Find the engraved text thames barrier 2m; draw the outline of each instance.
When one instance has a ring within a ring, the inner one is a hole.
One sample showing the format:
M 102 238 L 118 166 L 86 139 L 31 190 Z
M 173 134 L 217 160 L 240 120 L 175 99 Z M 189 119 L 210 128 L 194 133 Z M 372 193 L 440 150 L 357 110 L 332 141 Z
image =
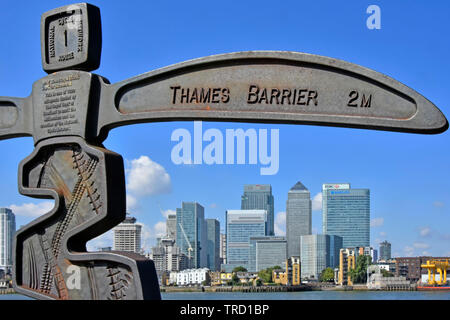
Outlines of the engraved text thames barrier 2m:
M 448 122 L 440 110 L 424 97 L 406 86 L 382 74 L 347 62 L 315 55 L 291 52 L 241 52 L 201 58 L 160 69 L 114 84 L 103 77 L 89 72 L 99 67 L 101 48 L 100 12 L 97 7 L 83 3 L 51 10 L 42 16 L 41 29 L 42 58 L 44 70 L 50 74 L 34 83 L 31 96 L 24 98 L 0 97 L 0 139 L 31 135 L 36 143 L 34 152 L 21 162 L 19 169 L 19 192 L 30 197 L 55 199 L 55 206 L 51 211 L 17 231 L 14 250 L 14 282 L 17 292 L 41 299 L 161 299 L 153 262 L 140 256 L 119 252 L 86 252 L 87 241 L 109 230 L 125 218 L 125 190 L 123 161 L 120 155 L 105 149 L 102 144 L 111 128 L 142 122 L 194 120 L 308 124 L 419 133 L 439 133 L 448 129 Z M 74 272 L 78 272 L 81 286 L 69 285 Z

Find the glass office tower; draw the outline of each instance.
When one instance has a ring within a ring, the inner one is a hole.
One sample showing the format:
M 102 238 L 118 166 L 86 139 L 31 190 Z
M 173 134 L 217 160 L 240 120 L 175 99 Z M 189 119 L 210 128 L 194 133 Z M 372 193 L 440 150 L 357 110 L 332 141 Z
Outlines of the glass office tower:
M 212 271 L 220 271 L 220 224 L 218 220 L 214 219 L 206 219 L 207 231 L 207 267 Z
M 329 267 L 334 269 L 334 268 L 339 266 L 339 252 L 342 247 L 343 243 L 342 237 L 319 234 L 302 236 L 301 237 L 301 275 L 302 279 L 306 278 L 311 279 L 318 279 L 323 270 Z
M 312 232 L 312 218 L 310 192 L 301 182 L 297 182 L 290 190 L 288 193 L 288 198 L 286 204 L 286 227 L 287 249 L 287 253 L 288 257 L 296 256 L 300 256 L 300 237 L 303 235 L 310 235 Z
M 176 211 L 177 226 L 176 235 L 176 244 L 180 247 L 182 251 L 190 260 L 189 264 L 190 268 L 202 268 L 207 266 L 207 238 L 206 223 L 204 217 L 204 207 L 196 202 L 182 202 L 182 208 L 177 208 Z
M 249 242 L 249 267 L 248 271 L 253 272 L 258 272 L 267 268 L 277 266 L 283 267 L 285 265 L 287 258 L 287 242 L 285 237 L 275 236 L 265 236 L 263 237 L 250 237 Z
M 250 245 L 249 241 L 251 237 L 261 236 L 265 236 L 267 218 L 267 214 L 266 210 L 226 210 L 226 228 L 227 260 L 227 264 L 223 266 L 226 272 L 230 272 L 236 267 L 241 266 L 249 270 L 249 249 Z
M 274 235 L 274 198 L 272 194 L 272 189 L 271 185 L 248 184 L 244 186 L 244 193 L 241 198 L 241 209 L 246 210 L 253 209 L 266 210 L 267 212 L 266 235 Z
M 8 208 L 0 208 L 0 269 L 6 272 L 10 272 L 13 264 L 12 257 L 12 251 L 14 235 L 16 230 L 15 217 L 12 211 Z
M 324 184 L 322 189 L 323 195 L 323 234 L 342 236 L 343 240 L 343 244 L 344 248 L 349 247 L 370 246 L 370 189 L 351 189 L 349 184 Z
M 380 260 L 382 260 L 386 261 L 391 259 L 391 243 L 388 242 L 388 241 L 384 241 L 380 243 L 379 251 L 380 249 Z

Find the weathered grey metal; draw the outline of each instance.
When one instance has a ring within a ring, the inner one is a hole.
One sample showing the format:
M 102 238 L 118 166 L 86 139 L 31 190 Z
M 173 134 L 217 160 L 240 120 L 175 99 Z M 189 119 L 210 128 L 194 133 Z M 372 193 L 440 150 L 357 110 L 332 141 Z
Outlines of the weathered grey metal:
M 121 156 L 103 148 L 102 144 L 111 128 L 142 122 L 196 120 L 310 124 L 420 133 L 440 133 L 448 128 L 447 120 L 440 110 L 424 97 L 406 86 L 380 73 L 339 60 L 304 53 L 263 51 L 233 53 L 192 60 L 141 75 L 112 85 L 103 77 L 90 73 L 99 64 L 101 39 L 99 9 L 86 3 L 57 8 L 43 15 L 41 37 L 44 70 L 50 74 L 34 83 L 32 93 L 27 99 L 0 97 L 0 139 L 33 135 L 36 150 L 21 163 L 19 171 L 19 192 L 30 197 L 55 199 L 55 207 L 48 213 L 20 229 L 16 234 L 14 253 L 14 284 L 17 292 L 43 299 L 161 299 L 153 262 L 140 256 L 117 252 L 112 253 L 86 252 L 86 242 L 110 229 L 125 218 L 125 191 L 123 162 Z M 81 284 L 79 288 L 70 281 L 75 272 L 79 272 Z M 66 32 L 69 23 L 81 22 Z
M 141 255 L 124 252 L 86 252 L 86 242 L 104 233 L 125 219 L 126 213 L 126 203 L 123 161 L 121 156 L 104 148 L 96 136 L 100 87 L 101 77 L 87 72 L 98 67 L 100 43 L 91 42 L 102 38 L 96 34 L 100 28 L 99 9 L 85 3 L 55 9 L 42 16 L 43 70 L 53 73 L 33 83 L 32 95 L 26 99 L 14 98 L 0 98 L 0 134 L 5 138 L 32 134 L 35 142 L 35 151 L 21 163 L 19 170 L 19 192 L 30 197 L 55 199 L 55 205 L 53 209 L 16 232 L 13 253 L 14 257 L 13 278 L 16 291 L 40 299 L 161 299 L 154 263 Z M 49 58 L 48 50 L 55 50 L 55 56 Z M 81 19 L 69 20 L 77 15 Z M 68 22 L 75 24 L 69 29 Z M 55 34 L 49 35 L 49 29 Z M 61 33 L 66 38 L 61 40 Z
M 40 299 L 110 299 L 114 300 L 129 299 L 159 299 L 160 295 L 153 262 L 140 255 L 122 252 L 105 253 L 101 252 L 86 252 L 85 242 L 100 235 L 124 220 L 125 214 L 125 187 L 122 156 L 98 146 L 89 145 L 80 137 L 56 137 L 39 142 L 31 155 L 21 162 L 19 169 L 19 192 L 30 197 L 55 199 L 55 207 L 48 213 L 35 220 L 17 232 L 14 251 L 15 259 L 15 287 L 18 292 Z
M 43 69 L 48 73 L 64 70 L 71 69 L 90 71 L 97 69 L 100 64 L 102 41 L 101 22 L 100 11 L 98 7 L 85 3 L 66 6 L 49 11 L 43 14 L 41 18 L 41 41 L 42 61 Z
M 339 60 L 315 55 L 293 52 L 252 51 L 218 55 L 192 60 L 157 70 L 111 85 L 102 83 L 98 125 L 99 133 L 121 125 L 139 122 L 187 120 L 237 121 L 277 123 L 311 124 L 421 133 L 437 133 L 445 131 L 448 127 L 447 120 L 440 110 L 420 94 L 395 80 L 372 70 Z

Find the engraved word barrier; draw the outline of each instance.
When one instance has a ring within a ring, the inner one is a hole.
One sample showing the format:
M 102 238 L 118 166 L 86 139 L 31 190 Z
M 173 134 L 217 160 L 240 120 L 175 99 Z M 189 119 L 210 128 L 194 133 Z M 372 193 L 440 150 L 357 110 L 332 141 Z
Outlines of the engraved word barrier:
M 419 133 L 441 133 L 448 128 L 447 120 L 437 107 L 417 92 L 382 74 L 347 62 L 320 56 L 293 52 L 241 52 L 200 58 L 160 69 L 114 84 L 103 77 L 89 72 L 99 67 L 101 50 L 101 33 L 100 12 L 97 7 L 84 3 L 62 7 L 45 13 L 41 22 L 42 67 L 49 75 L 35 82 L 28 98 L 0 97 L 0 139 L 32 135 L 35 145 L 33 153 L 21 162 L 19 169 L 19 192 L 30 197 L 55 199 L 55 207 L 50 211 L 16 232 L 14 252 L 14 285 L 17 292 L 41 299 L 160 299 L 159 287 L 153 262 L 140 256 L 122 252 L 86 252 L 86 242 L 102 234 L 124 220 L 126 206 L 123 161 L 120 155 L 105 149 L 102 144 L 110 130 L 118 126 L 147 122 L 187 120 L 229 121 L 274 123 L 309 124 Z M 81 285 L 77 288 L 66 285 L 72 270 L 79 270 Z

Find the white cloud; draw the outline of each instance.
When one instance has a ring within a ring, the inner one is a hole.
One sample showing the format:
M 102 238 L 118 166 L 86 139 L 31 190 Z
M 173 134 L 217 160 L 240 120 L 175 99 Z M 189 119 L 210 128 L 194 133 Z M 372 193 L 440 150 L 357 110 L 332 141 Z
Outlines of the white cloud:
M 213 209 L 217 207 L 217 204 L 216 203 L 212 203 L 211 205 L 210 203 L 210 208 L 214 208 Z
M 318 192 L 314 197 L 312 201 L 312 209 L 313 211 L 317 211 L 322 209 L 322 192 Z
M 435 201 L 434 203 L 433 201 L 433 206 L 435 207 L 440 208 L 444 207 L 444 203 L 440 201 Z
M 20 205 L 11 204 L 9 207 L 13 212 L 15 215 L 27 217 L 34 217 L 32 218 L 38 217 L 49 212 L 54 206 L 54 202 L 52 201 L 46 201 L 35 204 L 33 203 L 27 203 Z
M 428 227 L 422 227 L 419 229 L 419 233 L 421 237 L 426 237 L 430 235 L 431 235 L 431 229 Z
M 127 212 L 131 211 L 137 207 L 137 199 L 133 196 L 129 194 L 126 194 L 126 208 Z
M 171 180 L 169 175 L 163 167 L 146 156 L 141 156 L 137 159 L 131 160 L 131 168 L 127 172 L 127 176 L 128 180 L 127 185 L 127 189 L 136 195 L 151 195 L 167 193 L 171 192 Z
M 370 226 L 371 227 L 379 227 L 383 226 L 384 222 L 384 218 L 380 217 L 381 218 L 375 218 L 371 219 Z
M 378 234 L 382 237 L 386 237 L 387 233 L 385 232 L 381 232 Z
M 162 221 L 160 221 L 156 223 L 153 228 L 155 236 L 156 237 L 162 237 L 166 235 L 166 223 Z
M 413 256 L 414 254 L 414 248 L 410 246 L 405 246 L 404 248 L 405 256 Z
M 105 233 L 87 242 L 87 250 L 90 251 L 99 251 L 101 247 L 102 248 L 107 247 L 111 247 L 112 249 L 113 243 L 113 232 L 114 231 L 110 230 Z
M 176 211 L 171 209 L 165 210 L 160 209 L 160 211 L 163 217 L 167 219 L 169 215 L 176 215 Z
M 286 232 L 286 213 L 284 212 L 278 212 L 275 217 L 275 221 L 274 226 L 275 235 L 280 236 L 285 236 Z
M 141 245 L 146 254 L 147 253 L 150 252 L 152 247 L 156 245 L 156 238 L 165 236 L 166 234 L 166 223 L 162 221 L 160 221 L 151 227 L 150 227 L 144 224 L 142 224 Z
M 430 245 L 425 243 L 420 242 L 416 242 L 414 243 L 413 244 L 414 248 L 421 249 L 426 249 L 430 248 Z

